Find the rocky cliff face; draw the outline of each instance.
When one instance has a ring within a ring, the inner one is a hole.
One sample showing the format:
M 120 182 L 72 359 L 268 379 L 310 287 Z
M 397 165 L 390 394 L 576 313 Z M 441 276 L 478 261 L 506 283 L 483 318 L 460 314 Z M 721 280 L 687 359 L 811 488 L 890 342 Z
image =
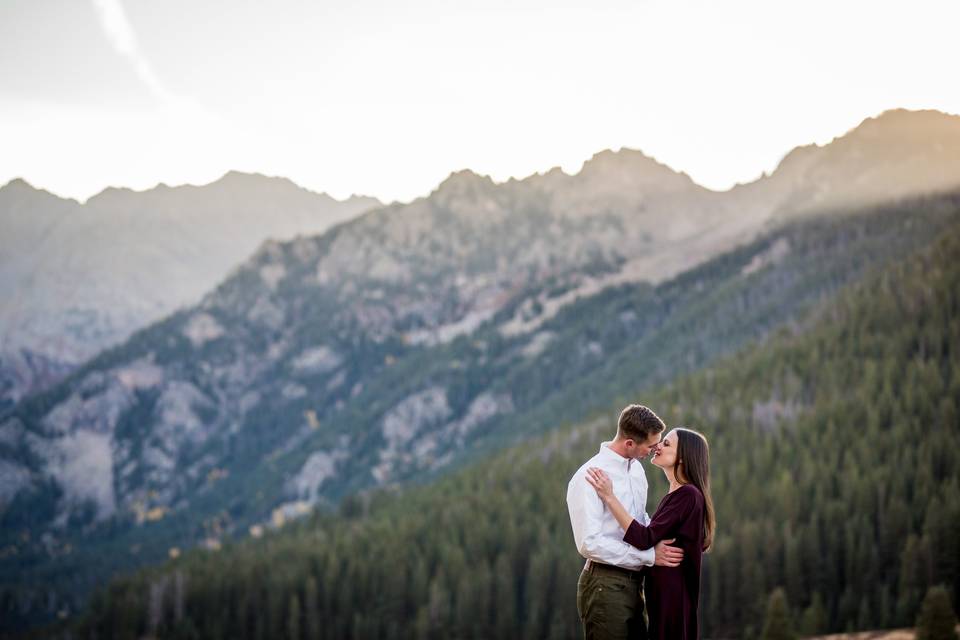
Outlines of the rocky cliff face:
M 120 343 L 134 331 L 185 305 L 194 304 L 267 238 L 289 239 L 299 234 L 315 234 L 379 204 L 375 199 L 356 197 L 343 202 L 302 189 L 285 179 L 231 172 L 210 185 L 171 187 L 164 185 L 142 192 L 108 188 L 82 205 L 34 188 L 18 179 L 0 189 L 0 296 L 4 299 L 0 314 L 0 406 L 9 405 L 30 392 L 42 389 L 103 349 Z

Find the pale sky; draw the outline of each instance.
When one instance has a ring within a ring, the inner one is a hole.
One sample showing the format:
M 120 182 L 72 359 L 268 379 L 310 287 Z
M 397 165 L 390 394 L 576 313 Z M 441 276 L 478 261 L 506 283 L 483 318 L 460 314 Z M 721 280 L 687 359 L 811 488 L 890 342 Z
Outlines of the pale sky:
M 109 185 L 148 189 L 160 182 L 204 184 L 232 169 L 284 176 L 308 188 L 343 198 L 355 192 L 403 202 L 428 193 L 452 171 L 468 168 L 500 181 L 560 166 L 570 174 L 602 148 L 636 147 L 711 189 L 723 190 L 771 171 L 795 145 L 826 142 L 885 110 L 899 107 L 960 113 L 958 0 L 867 1 L 689 0 L 374 0 L 253 2 L 240 0 L 5 0 L 0 3 L 0 186 L 15 176 L 62 196 L 84 200 Z

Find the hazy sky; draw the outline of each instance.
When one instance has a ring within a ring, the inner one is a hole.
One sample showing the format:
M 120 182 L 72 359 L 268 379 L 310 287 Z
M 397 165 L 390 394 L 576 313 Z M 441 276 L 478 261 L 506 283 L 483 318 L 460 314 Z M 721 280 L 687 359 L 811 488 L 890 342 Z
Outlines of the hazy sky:
M 709 187 L 722 190 L 772 170 L 783 155 L 796 145 L 825 142 L 889 108 L 932 108 L 959 114 L 960 3 L 955 0 L 871 1 L 599 0 L 451 0 L 249 1 L 237 0 L 3 0 L 0 4 L 0 185 L 17 176 L 55 193 L 83 200 L 109 185 L 145 189 L 159 182 L 205 184 L 231 169 L 285 176 L 304 186 L 340 197 L 362 192 L 388 201 L 423 196 L 452 171 L 467 167 L 501 181 L 558 166 L 571 173 L 602 148 L 636 147 Z

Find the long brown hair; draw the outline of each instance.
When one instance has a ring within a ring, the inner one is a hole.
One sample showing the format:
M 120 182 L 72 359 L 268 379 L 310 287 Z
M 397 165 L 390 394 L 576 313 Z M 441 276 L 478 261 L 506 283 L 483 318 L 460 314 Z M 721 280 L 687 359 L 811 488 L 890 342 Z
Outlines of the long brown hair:
M 687 428 L 676 428 L 678 439 L 678 449 L 674 468 L 675 476 L 679 482 L 692 484 L 698 488 L 704 497 L 705 508 L 704 519 L 704 536 L 703 551 L 709 551 L 712 545 L 716 526 L 715 514 L 710 487 L 710 475 L 709 446 L 705 436 L 698 432 Z

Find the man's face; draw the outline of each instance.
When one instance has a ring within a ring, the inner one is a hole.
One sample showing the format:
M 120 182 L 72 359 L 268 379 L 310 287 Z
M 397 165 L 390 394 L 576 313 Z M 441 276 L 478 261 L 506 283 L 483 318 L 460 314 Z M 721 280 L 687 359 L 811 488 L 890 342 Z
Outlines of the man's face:
M 628 445 L 627 447 L 630 457 L 639 460 L 646 458 L 654 451 L 658 448 L 662 437 L 662 433 L 652 434 L 643 442 L 632 440 L 628 440 Z

